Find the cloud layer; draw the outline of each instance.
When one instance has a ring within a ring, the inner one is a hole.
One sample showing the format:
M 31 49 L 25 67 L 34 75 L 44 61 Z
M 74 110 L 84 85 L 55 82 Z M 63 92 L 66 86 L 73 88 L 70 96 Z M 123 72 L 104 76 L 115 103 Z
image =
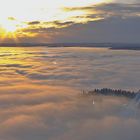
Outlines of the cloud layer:
M 129 101 L 127 99 L 119 97 L 89 97 L 81 96 L 81 89 L 91 89 L 103 87 L 128 89 L 137 91 L 139 88 L 139 74 L 140 76 L 139 67 L 139 51 L 115 51 L 102 48 L 48 48 L 42 47 L 32 48 L 15 48 L 0 48 L 1 53 L 0 70 L 1 77 L 0 80 L 0 138 L 2 140 L 47 140 L 86 140 L 84 139 L 93 140 L 93 139 L 100 140 L 127 140 L 133 140 L 131 139 L 139 140 L 139 134 L 140 124 L 139 117 L 140 115 L 138 109 L 134 110 L 127 110 L 125 106 Z M 93 105 L 93 100 L 95 101 L 95 105 Z

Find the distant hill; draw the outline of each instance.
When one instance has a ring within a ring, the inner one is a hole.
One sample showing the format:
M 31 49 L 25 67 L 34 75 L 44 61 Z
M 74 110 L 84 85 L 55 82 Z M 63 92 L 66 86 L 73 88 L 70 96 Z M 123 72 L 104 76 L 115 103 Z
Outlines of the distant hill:
M 0 47 L 36 47 L 40 46 L 49 47 L 95 47 L 108 48 L 114 50 L 140 50 L 140 44 L 135 44 L 119 43 L 0 43 Z

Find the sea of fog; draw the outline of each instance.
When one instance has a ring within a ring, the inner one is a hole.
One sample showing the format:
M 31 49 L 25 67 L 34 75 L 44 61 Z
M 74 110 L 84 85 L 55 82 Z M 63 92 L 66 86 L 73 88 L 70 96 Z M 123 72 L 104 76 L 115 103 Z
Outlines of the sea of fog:
M 91 90 L 95 88 L 110 88 L 137 91 L 140 89 L 140 51 L 130 50 L 112 50 L 105 48 L 68 47 L 67 48 L 59 47 L 55 48 L 39 47 L 1 47 L 0 50 L 0 140 L 134 140 L 140 140 L 140 117 L 139 108 L 131 106 L 130 105 L 133 100 L 122 97 L 100 96 L 83 96 L 81 93 L 82 90 Z

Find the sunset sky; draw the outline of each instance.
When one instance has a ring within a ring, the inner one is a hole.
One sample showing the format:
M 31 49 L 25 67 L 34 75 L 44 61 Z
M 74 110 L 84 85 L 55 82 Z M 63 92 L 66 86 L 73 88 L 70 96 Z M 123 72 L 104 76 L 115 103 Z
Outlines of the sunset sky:
M 117 42 L 136 43 L 140 43 L 140 9 L 140 5 L 139 0 L 124 0 L 123 2 L 120 0 L 50 0 L 14 0 L 0 0 L 0 42 L 6 42 L 10 43 L 23 42 L 43 43 L 52 42 L 98 42 Z

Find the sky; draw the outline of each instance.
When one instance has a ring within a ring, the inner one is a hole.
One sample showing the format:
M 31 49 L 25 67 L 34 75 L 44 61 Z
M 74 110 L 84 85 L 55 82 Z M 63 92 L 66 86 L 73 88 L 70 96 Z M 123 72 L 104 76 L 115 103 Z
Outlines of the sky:
M 58 0 L 23 0 L 11 0 L 13 1 L 5 0 L 0 0 L 0 42 L 3 43 L 26 43 L 68 43 L 75 42 L 79 43 L 84 42 L 92 42 L 101 43 L 105 42 L 124 43 L 140 43 L 140 26 L 140 4 L 139 0 L 124 0 L 123 2 L 120 0 Z

